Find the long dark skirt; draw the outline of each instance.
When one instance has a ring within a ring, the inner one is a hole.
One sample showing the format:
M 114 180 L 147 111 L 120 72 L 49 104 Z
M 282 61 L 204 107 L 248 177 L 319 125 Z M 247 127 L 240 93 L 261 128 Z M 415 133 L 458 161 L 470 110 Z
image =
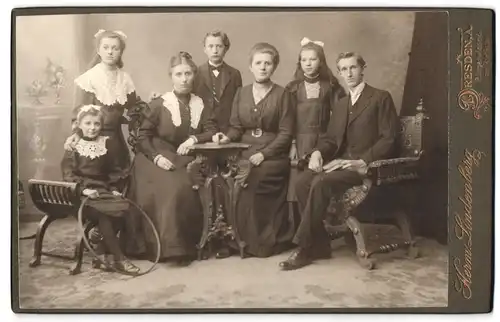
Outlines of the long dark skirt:
M 193 184 L 189 178 L 185 168 L 177 168 L 172 171 L 166 171 L 156 166 L 142 154 L 138 153 L 132 171 L 129 197 L 137 203 L 147 214 L 154 224 L 161 240 L 161 259 L 182 256 L 194 256 L 196 252 L 196 246 L 201 236 L 203 217 L 201 202 L 198 193 L 192 188 Z M 155 237 L 147 222 L 143 220 L 135 227 L 126 227 L 135 231 L 127 237 L 135 239 L 136 251 L 141 251 L 140 240 L 137 238 L 144 238 L 147 257 L 153 257 L 157 252 Z M 140 225 L 141 229 L 136 228 Z
M 289 207 L 287 201 L 287 194 L 289 181 L 290 167 L 290 161 L 287 159 L 280 159 L 276 160 L 265 160 L 257 167 L 252 167 L 247 180 L 248 186 L 241 192 L 237 207 L 236 218 L 236 223 L 240 237 L 247 245 L 245 250 L 248 254 L 259 257 L 267 257 L 281 252 L 287 249 L 291 246 L 291 242 L 294 232 L 293 222 L 289 217 Z

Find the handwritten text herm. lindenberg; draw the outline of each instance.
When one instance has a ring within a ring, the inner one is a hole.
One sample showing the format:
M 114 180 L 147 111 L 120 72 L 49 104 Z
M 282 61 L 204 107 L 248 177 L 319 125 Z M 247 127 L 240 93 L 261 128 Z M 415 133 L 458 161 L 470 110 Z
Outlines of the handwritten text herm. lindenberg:
M 461 293 L 464 298 L 469 299 L 472 297 L 472 273 L 473 269 L 472 260 L 472 237 L 473 191 L 473 169 L 480 166 L 481 159 L 486 154 L 476 149 L 472 151 L 465 149 L 464 157 L 458 166 L 458 170 L 464 182 L 464 193 L 458 198 L 463 206 L 462 212 L 454 212 L 454 233 L 457 239 L 463 242 L 464 248 L 463 256 L 453 256 L 453 263 L 456 275 L 454 282 L 454 287 L 456 291 Z

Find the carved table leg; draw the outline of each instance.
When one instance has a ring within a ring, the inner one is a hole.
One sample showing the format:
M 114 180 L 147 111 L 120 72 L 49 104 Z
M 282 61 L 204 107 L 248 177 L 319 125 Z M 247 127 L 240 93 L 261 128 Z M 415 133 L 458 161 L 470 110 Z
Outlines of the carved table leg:
M 228 186 L 229 194 L 229 206 L 226 208 L 230 211 L 227 212 L 228 217 L 228 221 L 231 225 L 232 229 L 232 235 L 238 246 L 241 258 L 246 258 L 244 250 L 245 250 L 246 244 L 240 237 L 238 231 L 238 227 L 236 218 L 237 208 L 239 197 L 241 190 L 246 187 L 246 180 L 249 174 L 250 170 L 250 165 L 248 161 L 241 161 L 237 162 L 234 157 L 231 161 L 232 161 L 234 169 L 236 174 L 235 178 L 228 176 L 224 176 Z
M 199 188 L 198 192 L 200 196 L 203 209 L 203 226 L 202 235 L 198 244 L 197 243 L 198 255 L 198 260 L 207 259 L 209 255 L 203 256 L 204 252 L 204 248 L 209 240 L 209 230 L 212 224 L 213 209 L 212 186 L 212 178 L 206 178 L 205 184 Z M 210 255 L 210 249 L 209 252 Z
M 369 258 L 370 255 L 367 250 L 366 243 L 366 236 L 363 228 L 359 221 L 353 216 L 349 216 L 344 220 L 346 220 L 346 224 L 352 232 L 354 236 L 356 242 L 357 250 L 356 255 L 357 253 L 358 260 L 361 266 L 369 270 L 373 269 L 375 266 L 375 261 L 373 258 Z
M 43 242 L 44 236 L 48 227 L 52 222 L 56 220 L 57 219 L 48 215 L 45 215 L 40 222 L 38 226 L 36 234 L 36 238 L 34 246 L 34 254 L 32 259 L 29 264 L 30 267 L 35 267 L 41 264 L 41 259 Z
M 212 238 L 223 239 L 230 238 L 236 241 L 240 250 L 241 257 L 244 257 L 245 242 L 241 241 L 237 229 L 235 212 L 236 210 L 237 197 L 241 188 L 246 184 L 244 182 L 248 174 L 250 167 L 248 166 L 239 167 L 239 153 L 226 152 L 225 159 L 227 163 L 223 166 L 220 162 L 220 156 L 213 151 L 202 151 L 197 155 L 196 159 L 188 165 L 188 173 L 195 174 L 195 169 L 200 168 L 202 176 L 206 180 L 202 188 L 197 183 L 193 188 L 198 188 L 202 202 L 204 216 L 203 233 L 197 246 L 198 250 L 198 258 L 201 259 L 201 255 L 208 243 L 210 248 Z M 224 174 L 226 164 L 228 171 Z

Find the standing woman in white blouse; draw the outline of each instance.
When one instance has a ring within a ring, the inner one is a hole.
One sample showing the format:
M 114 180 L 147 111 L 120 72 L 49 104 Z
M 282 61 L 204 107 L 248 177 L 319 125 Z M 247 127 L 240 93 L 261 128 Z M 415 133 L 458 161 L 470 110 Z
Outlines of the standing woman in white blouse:
M 96 53 L 90 69 L 75 79 L 76 91 L 76 103 L 72 117 L 72 126 L 73 134 L 65 141 L 65 149 L 70 151 L 74 149 L 82 134 L 76 125 L 76 117 L 81 107 L 87 105 L 99 105 L 104 116 L 101 134 L 108 137 L 109 148 L 119 169 L 125 174 L 129 171 L 131 164 L 131 157 L 121 128 L 122 124 L 129 124 L 124 114 L 131 115 L 138 105 L 145 106 L 136 93 L 135 87 L 130 75 L 123 70 L 122 56 L 126 46 L 126 35 L 120 31 L 99 30 L 95 35 L 96 47 Z M 135 249 L 140 247 L 133 244 L 137 241 L 134 235 L 131 225 L 127 224 L 129 230 L 126 234 L 127 253 L 140 253 L 145 249 Z M 99 234 L 93 235 L 99 238 Z M 123 182 L 120 188 L 123 189 Z

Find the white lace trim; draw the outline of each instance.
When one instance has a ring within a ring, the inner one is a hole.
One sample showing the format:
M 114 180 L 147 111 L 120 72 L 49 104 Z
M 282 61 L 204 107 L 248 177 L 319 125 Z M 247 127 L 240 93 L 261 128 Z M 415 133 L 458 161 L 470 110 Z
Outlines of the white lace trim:
M 317 98 L 319 97 L 320 91 L 320 85 L 319 80 L 318 82 L 312 83 L 304 82 L 305 84 L 306 96 L 308 99 Z
M 90 159 L 94 159 L 103 155 L 107 154 L 106 141 L 109 137 L 107 136 L 99 136 L 96 140 L 90 141 L 80 139 L 76 145 L 75 150 L 81 155 L 85 157 L 89 157 Z
M 177 127 L 181 125 L 180 106 L 179 102 L 177 98 L 173 92 L 166 92 L 162 97 L 164 101 L 163 104 L 171 113 L 172 119 L 173 124 Z M 190 102 L 189 102 L 191 121 L 191 128 L 196 129 L 198 126 L 204 106 L 203 101 L 201 98 L 193 94 L 191 94 Z
M 117 102 L 123 106 L 127 101 L 127 95 L 135 91 L 135 86 L 129 74 L 119 68 L 117 71 L 116 83 L 114 83 L 112 78 L 109 73 L 105 68 L 101 62 L 89 70 L 75 79 L 75 84 L 87 92 L 93 93 L 100 102 L 106 105 L 111 106 Z

